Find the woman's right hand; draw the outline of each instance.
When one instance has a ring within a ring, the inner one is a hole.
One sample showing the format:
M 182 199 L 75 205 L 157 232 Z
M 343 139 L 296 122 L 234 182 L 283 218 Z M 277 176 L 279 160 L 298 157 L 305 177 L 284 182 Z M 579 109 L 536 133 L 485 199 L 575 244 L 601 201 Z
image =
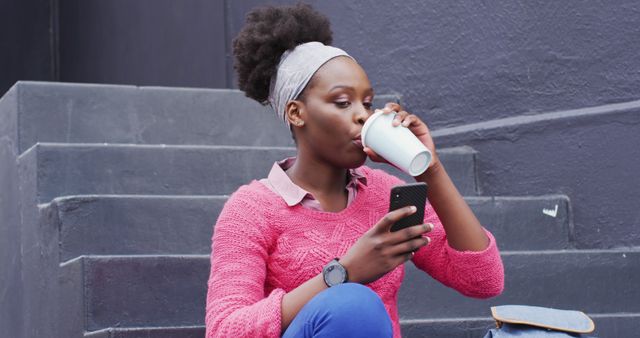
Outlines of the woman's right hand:
M 431 239 L 421 236 L 433 229 L 433 224 L 423 224 L 410 227 L 394 232 L 390 232 L 391 226 L 401 219 L 416 212 L 416 207 L 409 206 L 392 211 L 387 214 L 358 240 L 339 261 L 347 270 L 349 282 L 355 282 L 363 284 L 371 283 L 401 264 L 412 258 L 415 251 L 428 244 Z

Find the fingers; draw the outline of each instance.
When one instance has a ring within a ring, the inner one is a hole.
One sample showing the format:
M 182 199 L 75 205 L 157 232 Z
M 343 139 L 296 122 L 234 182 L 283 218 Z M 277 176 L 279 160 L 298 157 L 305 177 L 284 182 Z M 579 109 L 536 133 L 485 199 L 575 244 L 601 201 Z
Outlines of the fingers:
M 395 256 L 403 256 L 409 253 L 410 254 L 429 244 L 431 238 L 419 236 L 421 237 L 411 239 L 400 244 L 395 245 L 389 248 L 389 254 Z
M 418 124 L 420 121 L 419 117 L 413 114 L 411 114 L 404 110 L 402 108 L 398 103 L 388 102 L 382 110 L 386 114 L 394 112 L 397 114 L 396 115 L 392 123 L 392 125 L 397 127 L 401 125 L 405 127 L 409 127 L 413 124 Z
M 413 125 L 418 125 L 421 121 L 419 117 L 413 114 L 409 114 L 409 113 L 405 111 L 401 111 L 396 114 L 396 115 L 393 121 L 392 120 L 392 125 L 397 127 L 398 126 L 402 125 L 404 127 L 409 127 Z
M 409 227 L 391 233 L 390 242 L 396 244 L 402 243 L 416 238 L 421 236 L 424 234 L 428 233 L 433 230 L 434 226 L 430 223 L 423 224 Z
M 393 111 L 394 111 L 398 112 L 403 110 L 402 106 L 399 104 L 395 102 L 387 102 L 384 107 L 383 110 L 386 113 Z
M 392 123 L 393 126 L 399 126 L 403 121 L 409 114 L 408 112 L 404 111 L 400 105 L 396 103 L 388 102 L 382 110 L 384 114 L 394 113 L 396 114 Z
M 381 234 L 386 233 L 390 231 L 391 226 L 401 219 L 414 213 L 418 210 L 415 206 L 407 206 L 390 212 L 385 215 L 376 225 L 376 232 Z
M 401 124 L 404 127 L 409 127 L 413 124 L 417 124 L 415 123 L 419 122 L 419 118 L 415 115 L 407 115 L 404 119 Z

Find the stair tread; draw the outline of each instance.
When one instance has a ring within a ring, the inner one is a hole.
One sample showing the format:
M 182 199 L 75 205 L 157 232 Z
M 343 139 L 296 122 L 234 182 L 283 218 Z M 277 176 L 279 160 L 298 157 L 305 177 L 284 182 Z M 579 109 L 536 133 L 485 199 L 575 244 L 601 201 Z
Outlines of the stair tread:
M 266 177 L 274 161 L 295 155 L 295 148 L 283 147 L 191 146 L 133 145 L 105 145 L 93 144 L 89 145 L 41 143 L 33 147 L 19 157 L 19 164 L 26 175 L 33 175 L 38 184 L 38 202 L 45 203 L 58 196 L 85 194 L 158 194 L 162 195 L 181 194 L 196 195 L 229 194 L 243 184 L 248 184 L 251 180 Z M 456 184 L 475 191 L 475 171 L 469 169 L 474 160 L 472 151 L 464 152 L 457 150 L 452 153 L 444 148 L 439 155 L 445 166 L 449 163 L 448 172 Z
M 208 254 L 210 250 L 210 239 L 217 217 L 228 197 L 224 195 L 185 196 L 177 195 L 158 196 L 153 195 L 81 195 L 55 198 L 51 207 L 55 208 L 60 231 L 60 260 L 65 261 L 81 255 L 98 254 Z M 559 195 L 528 197 L 465 197 L 483 225 L 494 234 L 502 250 L 521 250 L 566 249 L 569 245 L 568 198 Z M 542 213 L 543 208 L 552 208 L 561 205 L 555 218 Z
M 433 280 L 410 264 L 406 264 L 406 276 L 398 298 L 401 319 L 410 320 L 485 316 L 490 306 L 502 304 L 524 304 L 563 308 L 573 308 L 588 312 L 640 312 L 640 291 L 635 286 L 640 275 L 640 248 L 624 250 L 569 250 L 525 253 L 505 252 L 502 257 L 505 264 L 506 288 L 502 295 L 489 300 L 478 300 L 465 297 Z M 205 306 L 206 284 L 209 272 L 209 255 L 173 255 L 151 256 L 85 256 L 69 262 L 64 265 L 83 264 L 85 291 L 87 329 L 94 330 L 118 324 L 123 327 L 134 326 L 195 325 L 202 324 L 201 314 Z M 425 301 L 415 302 L 416 298 Z

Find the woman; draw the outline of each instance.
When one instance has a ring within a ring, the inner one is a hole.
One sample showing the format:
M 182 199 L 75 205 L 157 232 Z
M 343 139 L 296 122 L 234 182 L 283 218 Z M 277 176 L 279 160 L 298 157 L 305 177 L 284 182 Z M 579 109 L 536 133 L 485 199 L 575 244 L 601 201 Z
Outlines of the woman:
M 427 126 L 420 118 L 407 112 L 399 104 L 387 103 L 385 113 L 398 112 L 394 125 L 409 128 L 435 155 L 427 171 L 415 179 L 430 186 L 424 224 L 390 233 L 392 223 L 416 211 L 415 207 L 408 207 L 388 213 L 390 188 L 403 181 L 384 172 L 363 166 L 368 155 L 374 161 L 385 161 L 359 142 L 362 126 L 372 112 L 373 91 L 366 74 L 356 61 L 341 50 L 330 46 L 332 38 L 328 20 L 306 4 L 290 7 L 269 7 L 255 10 L 248 15 L 246 25 L 233 42 L 240 87 L 248 96 L 264 104 L 269 103 L 290 128 L 297 147 L 297 156 L 274 163 L 267 178 L 242 186 L 229 198 L 216 223 L 213 239 L 206 311 L 206 337 L 337 337 L 400 337 L 400 330 L 397 306 L 397 295 L 404 273 L 403 263 L 409 260 L 434 278 L 468 296 L 483 298 L 499 295 L 503 288 L 503 268 L 494 237 L 482 227 L 451 181 L 438 156 Z

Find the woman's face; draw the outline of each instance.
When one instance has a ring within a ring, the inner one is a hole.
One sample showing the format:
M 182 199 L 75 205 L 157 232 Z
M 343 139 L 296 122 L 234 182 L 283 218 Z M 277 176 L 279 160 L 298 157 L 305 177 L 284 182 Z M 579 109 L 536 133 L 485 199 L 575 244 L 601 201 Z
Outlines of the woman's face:
M 337 167 L 346 168 L 356 168 L 365 163 L 366 156 L 360 143 L 360 134 L 364 123 L 371 114 L 372 103 L 374 94 L 367 76 L 363 69 L 352 59 L 347 57 L 336 57 L 323 65 L 314 75 L 304 92 L 300 112 L 300 117 L 304 122 L 304 126 L 297 129 L 296 135 L 299 151 L 308 151 L 317 160 L 329 163 Z

